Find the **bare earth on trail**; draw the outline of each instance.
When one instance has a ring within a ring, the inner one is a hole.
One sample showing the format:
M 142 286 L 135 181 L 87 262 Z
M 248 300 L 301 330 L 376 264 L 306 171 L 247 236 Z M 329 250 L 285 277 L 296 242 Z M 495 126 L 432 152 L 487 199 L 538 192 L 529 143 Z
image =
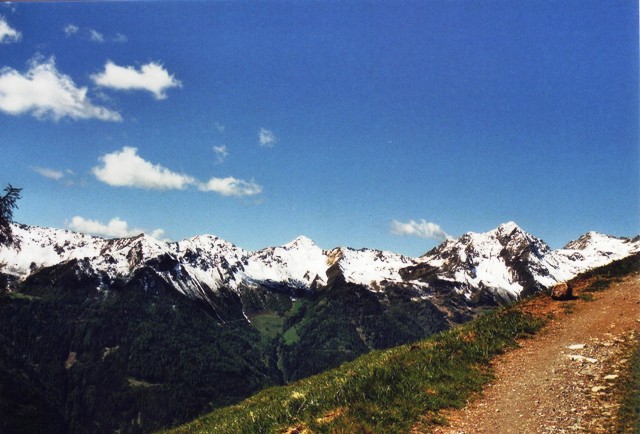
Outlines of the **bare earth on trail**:
M 553 318 L 541 332 L 532 338 L 520 341 L 521 347 L 497 357 L 494 362 L 495 378 L 477 399 L 471 401 L 465 408 L 446 412 L 444 416 L 449 420 L 450 426 L 434 428 L 434 433 L 490 433 L 494 434 L 517 433 L 610 432 L 617 408 L 615 397 L 620 371 L 626 368 L 631 339 L 640 329 L 640 275 L 635 273 L 618 282 L 614 282 L 606 291 L 593 293 L 594 301 L 581 300 L 558 302 L 545 297 L 527 305 L 527 309 L 537 314 L 554 313 Z

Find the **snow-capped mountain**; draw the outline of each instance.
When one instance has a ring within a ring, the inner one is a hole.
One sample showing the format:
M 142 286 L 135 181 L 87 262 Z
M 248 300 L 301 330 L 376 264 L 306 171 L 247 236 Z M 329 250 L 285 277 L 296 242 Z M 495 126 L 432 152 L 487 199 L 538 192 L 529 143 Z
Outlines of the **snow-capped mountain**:
M 455 284 L 458 292 L 472 294 L 479 288 L 487 288 L 503 299 L 517 298 L 523 291 L 539 283 L 537 277 L 546 275 L 547 271 L 543 265 L 545 256 L 550 252 L 550 248 L 542 241 L 523 231 L 513 221 L 501 225 L 494 230 L 484 233 L 469 232 L 456 240 L 449 240 L 420 258 L 422 267 L 430 271 L 427 276 Z
M 265 284 L 286 285 L 301 289 L 308 289 L 315 285 L 325 285 L 327 280 L 327 256 L 324 251 L 308 238 L 302 236 L 282 246 L 267 248 L 248 255 L 245 263 L 244 270 L 240 276 L 240 280 L 254 284 Z
M 373 290 L 379 290 L 381 285 L 402 283 L 403 279 L 399 271 L 406 267 L 414 265 L 417 263 L 415 259 L 395 253 L 370 249 L 358 249 L 339 247 L 328 252 L 328 263 L 334 272 L 342 276 L 346 282 L 366 286 Z
M 433 286 L 442 285 L 469 298 L 476 296 L 482 291 L 488 291 L 500 299 L 514 299 L 570 279 L 580 273 L 625 257 L 640 251 L 640 238 L 631 239 L 614 237 L 591 232 L 568 244 L 563 249 L 553 250 L 541 240 L 525 232 L 513 222 L 509 222 L 485 233 L 468 233 L 455 240 L 448 240 L 418 259 L 420 263 L 416 266 L 402 270 L 406 279 L 427 282 Z
M 569 242 L 564 248 L 553 251 L 547 258 L 550 274 L 553 279 L 552 283 L 565 281 L 584 271 L 607 264 L 640 251 L 640 235 L 632 239 L 624 238 L 618 238 L 594 232 L 589 232 L 577 240 Z
M 104 239 L 58 229 L 13 225 L 13 231 L 19 245 L 0 248 L 0 271 L 22 281 L 42 268 L 82 262 L 81 272 L 94 277 L 98 289 L 107 289 L 116 280 L 128 281 L 140 269 L 150 270 L 167 285 L 191 298 L 209 303 L 223 291 L 242 295 L 243 291 L 253 290 L 303 293 L 331 285 L 339 276 L 345 283 L 363 286 L 374 292 L 383 292 L 390 286 L 412 289 L 425 296 L 450 292 L 474 300 L 488 295 L 496 300 L 511 300 L 571 278 L 579 273 L 640 251 L 640 236 L 634 239 L 618 238 L 591 232 L 557 250 L 552 250 L 541 240 L 525 232 L 514 223 L 509 222 L 485 233 L 468 233 L 455 240 L 449 240 L 417 259 L 385 251 L 341 247 L 324 251 L 307 237 L 300 237 L 285 245 L 249 252 L 215 236 L 204 235 L 173 243 L 162 242 L 145 235 L 119 239 Z
M 215 236 L 203 235 L 172 243 L 162 242 L 146 235 L 119 239 L 105 239 L 58 229 L 13 225 L 14 238 L 19 242 L 14 246 L 0 248 L 0 262 L 3 272 L 23 280 L 34 272 L 43 268 L 79 260 L 83 260 L 88 263 L 88 270 L 100 277 L 101 284 L 117 279 L 128 279 L 137 270 L 143 267 L 150 267 L 169 284 L 186 295 L 196 298 L 204 298 L 223 287 L 234 290 L 249 287 L 271 287 L 289 288 L 304 291 L 327 285 L 327 270 L 332 267 L 345 277 L 346 282 L 365 285 L 383 281 L 400 281 L 399 268 L 416 263 L 413 259 L 397 254 L 368 249 L 337 248 L 329 251 L 323 250 L 311 240 L 302 236 L 282 246 L 270 247 L 254 252 L 247 251 Z
M 17 245 L 0 247 L 0 264 L 2 264 L 2 272 L 23 278 L 39 268 L 50 266 L 75 258 L 92 257 L 99 256 L 106 241 L 102 239 L 83 234 L 63 230 L 13 224 L 12 231 Z

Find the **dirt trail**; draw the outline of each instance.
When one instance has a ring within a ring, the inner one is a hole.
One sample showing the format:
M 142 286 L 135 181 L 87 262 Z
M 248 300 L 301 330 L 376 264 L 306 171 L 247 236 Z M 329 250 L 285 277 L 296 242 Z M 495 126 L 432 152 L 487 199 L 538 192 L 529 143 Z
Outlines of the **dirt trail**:
M 637 273 L 611 285 L 606 291 L 594 293 L 594 301 L 577 300 L 566 302 L 555 302 L 548 299 L 538 301 L 528 307 L 538 313 L 554 312 L 554 319 L 535 337 L 523 340 L 519 348 L 499 356 L 493 364 L 497 376 L 485 389 L 483 394 L 463 409 L 448 412 L 444 415 L 450 422 L 450 426 L 435 428 L 434 433 L 477 434 L 530 433 L 609 432 L 616 412 L 615 392 L 620 371 L 626 366 L 630 340 L 640 329 L 640 277 Z

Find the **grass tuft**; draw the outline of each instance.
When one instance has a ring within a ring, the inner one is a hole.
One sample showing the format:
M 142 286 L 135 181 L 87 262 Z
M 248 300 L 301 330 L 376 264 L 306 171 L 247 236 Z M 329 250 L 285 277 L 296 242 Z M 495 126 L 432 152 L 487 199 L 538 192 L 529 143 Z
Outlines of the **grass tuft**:
M 603 291 L 607 289 L 612 283 L 611 279 L 602 280 L 604 279 L 599 279 L 594 282 L 584 289 L 584 292 L 590 292 L 590 293 Z

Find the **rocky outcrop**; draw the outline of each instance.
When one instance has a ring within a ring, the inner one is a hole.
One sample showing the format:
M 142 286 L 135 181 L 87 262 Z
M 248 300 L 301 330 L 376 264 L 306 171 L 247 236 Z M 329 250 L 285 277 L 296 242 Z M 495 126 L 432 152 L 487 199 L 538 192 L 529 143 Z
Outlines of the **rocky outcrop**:
M 573 289 L 569 284 L 565 283 L 560 283 L 552 288 L 551 295 L 552 299 L 560 301 L 569 300 L 573 298 Z

